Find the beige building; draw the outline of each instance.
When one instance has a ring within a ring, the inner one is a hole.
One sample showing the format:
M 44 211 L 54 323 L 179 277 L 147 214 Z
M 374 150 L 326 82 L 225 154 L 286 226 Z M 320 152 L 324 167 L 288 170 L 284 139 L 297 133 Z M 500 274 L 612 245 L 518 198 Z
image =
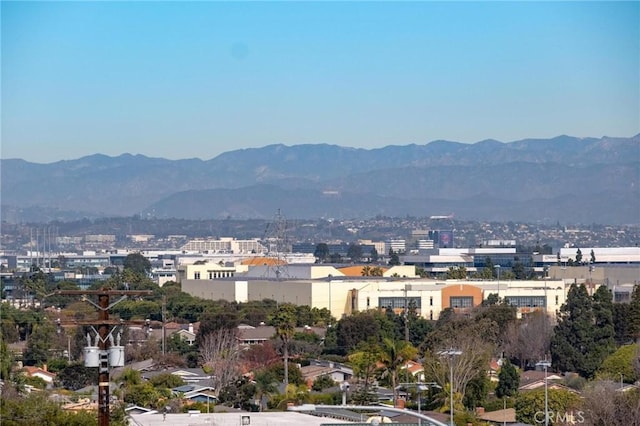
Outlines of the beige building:
M 451 307 L 458 311 L 463 311 L 479 305 L 493 292 L 517 307 L 520 315 L 537 310 L 545 310 L 554 316 L 564 302 L 567 287 L 562 280 L 532 281 L 442 281 L 416 278 L 328 277 L 323 279 L 293 279 L 283 280 L 252 278 L 247 279 L 231 278 L 214 280 L 186 279 L 182 281 L 182 290 L 194 296 L 214 300 L 220 299 L 239 302 L 257 301 L 267 299 L 275 300 L 280 303 L 289 303 L 327 309 L 337 318 L 359 311 L 389 307 L 399 313 L 408 305 L 413 303 L 421 315 L 428 319 L 437 319 L 443 309 Z
M 200 261 L 192 264 L 183 264 L 178 267 L 177 270 L 176 278 L 178 282 L 182 282 L 185 280 L 211 280 L 234 277 L 239 273 L 247 272 L 249 268 L 247 265 L 232 263 L 219 262 L 219 263 L 204 261 Z

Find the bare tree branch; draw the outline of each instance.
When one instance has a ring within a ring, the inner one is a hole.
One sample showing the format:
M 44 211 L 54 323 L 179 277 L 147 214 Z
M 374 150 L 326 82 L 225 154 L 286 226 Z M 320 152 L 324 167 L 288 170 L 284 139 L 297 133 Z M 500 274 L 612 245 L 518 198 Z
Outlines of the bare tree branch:
M 240 373 L 240 358 L 241 352 L 235 329 L 230 329 L 222 328 L 211 332 L 204 336 L 200 346 L 200 356 L 204 367 L 209 368 L 212 372 L 212 386 L 215 390 L 217 396 L 221 388 L 235 379 Z

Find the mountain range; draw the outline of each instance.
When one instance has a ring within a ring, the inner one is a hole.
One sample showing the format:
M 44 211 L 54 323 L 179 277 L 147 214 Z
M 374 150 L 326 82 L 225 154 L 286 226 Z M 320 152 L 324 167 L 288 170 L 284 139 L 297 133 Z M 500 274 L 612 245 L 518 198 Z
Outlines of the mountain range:
M 640 134 L 629 138 L 579 138 L 563 135 L 550 139 L 528 139 L 505 143 L 491 140 L 468 144 L 446 141 L 435 141 L 422 145 L 389 146 L 378 149 L 358 149 L 327 144 L 275 145 L 226 152 L 210 160 L 191 159 L 173 160 L 126 154 L 114 157 L 97 154 L 77 159 L 42 164 L 16 159 L 0 159 L 2 218 L 12 222 L 47 222 L 55 220 L 138 215 L 144 217 L 198 219 L 248 218 L 269 219 L 279 210 L 288 218 L 358 218 L 415 216 L 420 217 L 453 213 L 456 217 L 471 220 L 616 224 L 640 224 Z

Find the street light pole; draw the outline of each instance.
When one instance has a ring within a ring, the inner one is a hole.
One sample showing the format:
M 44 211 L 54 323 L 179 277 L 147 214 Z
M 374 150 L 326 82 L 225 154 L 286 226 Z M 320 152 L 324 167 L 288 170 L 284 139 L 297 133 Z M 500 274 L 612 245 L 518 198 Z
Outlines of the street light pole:
M 421 392 L 429 389 L 432 387 L 442 388 L 436 383 L 434 382 L 424 382 L 420 381 L 416 382 L 412 382 L 400 383 L 397 388 L 415 386 L 416 388 L 417 395 L 418 411 L 419 416 L 421 413 Z M 418 425 L 421 426 L 421 417 L 418 417 Z
M 344 381 L 340 384 L 340 389 L 342 392 L 342 405 L 345 406 L 347 401 L 347 392 L 348 392 L 350 388 L 350 384 L 348 382 Z
M 449 357 L 450 371 L 450 425 L 454 426 L 454 403 L 453 396 L 454 398 L 453 383 L 453 357 L 457 355 L 461 355 L 462 351 L 454 349 L 448 349 L 450 350 L 440 351 L 439 354 L 444 356 L 445 355 Z
M 506 398 L 507 397 L 503 398 L 503 411 L 502 415 L 503 419 L 503 426 L 506 426 Z
M 545 426 L 548 426 L 549 422 L 548 409 L 548 389 L 547 370 L 551 365 L 552 364 L 548 361 L 544 360 L 545 361 L 540 361 L 535 365 L 537 366 L 541 366 L 544 368 L 545 376 L 544 381 L 545 389 L 544 387 L 545 393 Z

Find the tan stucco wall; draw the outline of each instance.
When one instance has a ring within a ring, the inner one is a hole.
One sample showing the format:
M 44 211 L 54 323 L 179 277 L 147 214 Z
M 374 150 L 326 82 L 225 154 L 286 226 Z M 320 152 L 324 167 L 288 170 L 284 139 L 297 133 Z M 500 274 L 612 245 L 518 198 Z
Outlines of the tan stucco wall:
M 473 297 L 473 307 L 478 306 L 482 303 L 483 297 L 483 292 L 481 288 L 472 285 L 460 284 L 455 284 L 444 287 L 441 291 L 441 303 L 442 309 L 450 308 L 450 297 Z

